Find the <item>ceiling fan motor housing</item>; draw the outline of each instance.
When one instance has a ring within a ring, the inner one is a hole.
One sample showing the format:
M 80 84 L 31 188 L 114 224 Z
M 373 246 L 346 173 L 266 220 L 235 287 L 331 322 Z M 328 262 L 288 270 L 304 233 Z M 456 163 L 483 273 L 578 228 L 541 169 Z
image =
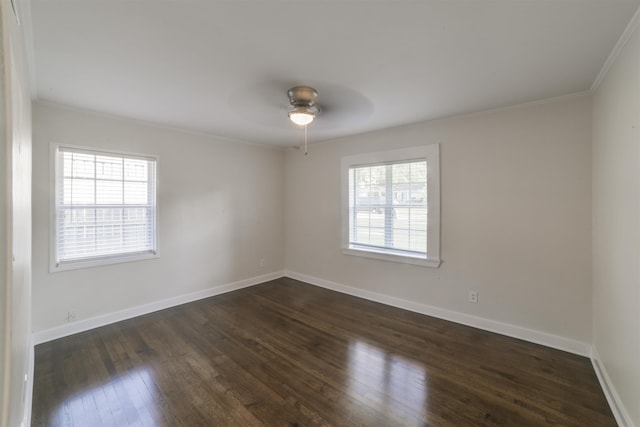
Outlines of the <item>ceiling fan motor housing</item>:
M 304 109 L 307 113 L 315 115 L 319 112 L 319 108 L 315 105 L 318 94 L 316 90 L 307 86 L 297 86 L 288 90 L 288 96 L 291 104 L 294 108 L 294 110 Z

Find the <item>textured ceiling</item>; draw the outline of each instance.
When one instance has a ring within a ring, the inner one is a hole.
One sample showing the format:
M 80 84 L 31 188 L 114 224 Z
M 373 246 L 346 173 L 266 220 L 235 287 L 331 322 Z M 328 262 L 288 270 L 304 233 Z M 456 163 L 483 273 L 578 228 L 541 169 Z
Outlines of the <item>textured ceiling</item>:
M 323 113 L 309 127 L 310 141 L 324 140 L 408 123 L 522 103 L 588 90 L 638 7 L 638 0 L 580 0 L 358 1 L 258 0 L 210 1 L 32 0 L 31 4 L 37 99 L 184 129 L 258 143 L 285 146 L 300 144 L 302 131 L 287 120 L 287 88 L 301 84 L 316 87 Z

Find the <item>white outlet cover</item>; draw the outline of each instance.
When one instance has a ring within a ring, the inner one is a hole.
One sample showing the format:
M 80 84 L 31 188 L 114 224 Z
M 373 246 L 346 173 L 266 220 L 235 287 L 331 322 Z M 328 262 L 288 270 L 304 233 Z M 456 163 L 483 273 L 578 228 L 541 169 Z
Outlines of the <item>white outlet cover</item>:
M 478 295 L 477 291 L 469 291 L 469 302 L 473 303 L 477 303 L 478 301 Z

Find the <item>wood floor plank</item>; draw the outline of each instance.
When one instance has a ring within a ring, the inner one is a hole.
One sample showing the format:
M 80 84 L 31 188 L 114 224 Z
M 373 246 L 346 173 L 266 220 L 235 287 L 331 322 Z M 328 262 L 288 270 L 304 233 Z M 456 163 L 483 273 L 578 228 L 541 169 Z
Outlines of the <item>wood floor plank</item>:
M 293 426 L 616 426 L 614 419 L 588 359 L 530 343 L 322 289 L 292 279 L 284 278 L 143 316 L 36 346 L 32 426 Z

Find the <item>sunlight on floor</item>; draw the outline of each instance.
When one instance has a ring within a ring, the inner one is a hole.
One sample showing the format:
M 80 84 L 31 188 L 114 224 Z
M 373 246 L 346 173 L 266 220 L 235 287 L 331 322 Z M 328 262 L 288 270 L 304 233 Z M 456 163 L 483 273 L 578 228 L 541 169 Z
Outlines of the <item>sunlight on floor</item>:
M 350 393 L 354 398 L 367 400 L 369 404 L 374 404 L 381 410 L 387 413 L 391 412 L 399 416 L 418 413 L 426 414 L 428 407 L 427 397 L 428 389 L 424 367 L 419 363 L 386 351 L 364 341 L 355 341 L 350 344 L 349 353 L 349 386 Z
M 62 425 L 73 425 L 71 419 L 78 420 L 80 414 L 84 414 L 85 425 L 136 425 L 153 426 L 162 417 L 155 409 L 159 403 L 152 372 L 147 368 L 138 368 L 127 373 L 117 379 L 83 391 L 75 394 L 64 401 L 58 408 L 55 418 Z

